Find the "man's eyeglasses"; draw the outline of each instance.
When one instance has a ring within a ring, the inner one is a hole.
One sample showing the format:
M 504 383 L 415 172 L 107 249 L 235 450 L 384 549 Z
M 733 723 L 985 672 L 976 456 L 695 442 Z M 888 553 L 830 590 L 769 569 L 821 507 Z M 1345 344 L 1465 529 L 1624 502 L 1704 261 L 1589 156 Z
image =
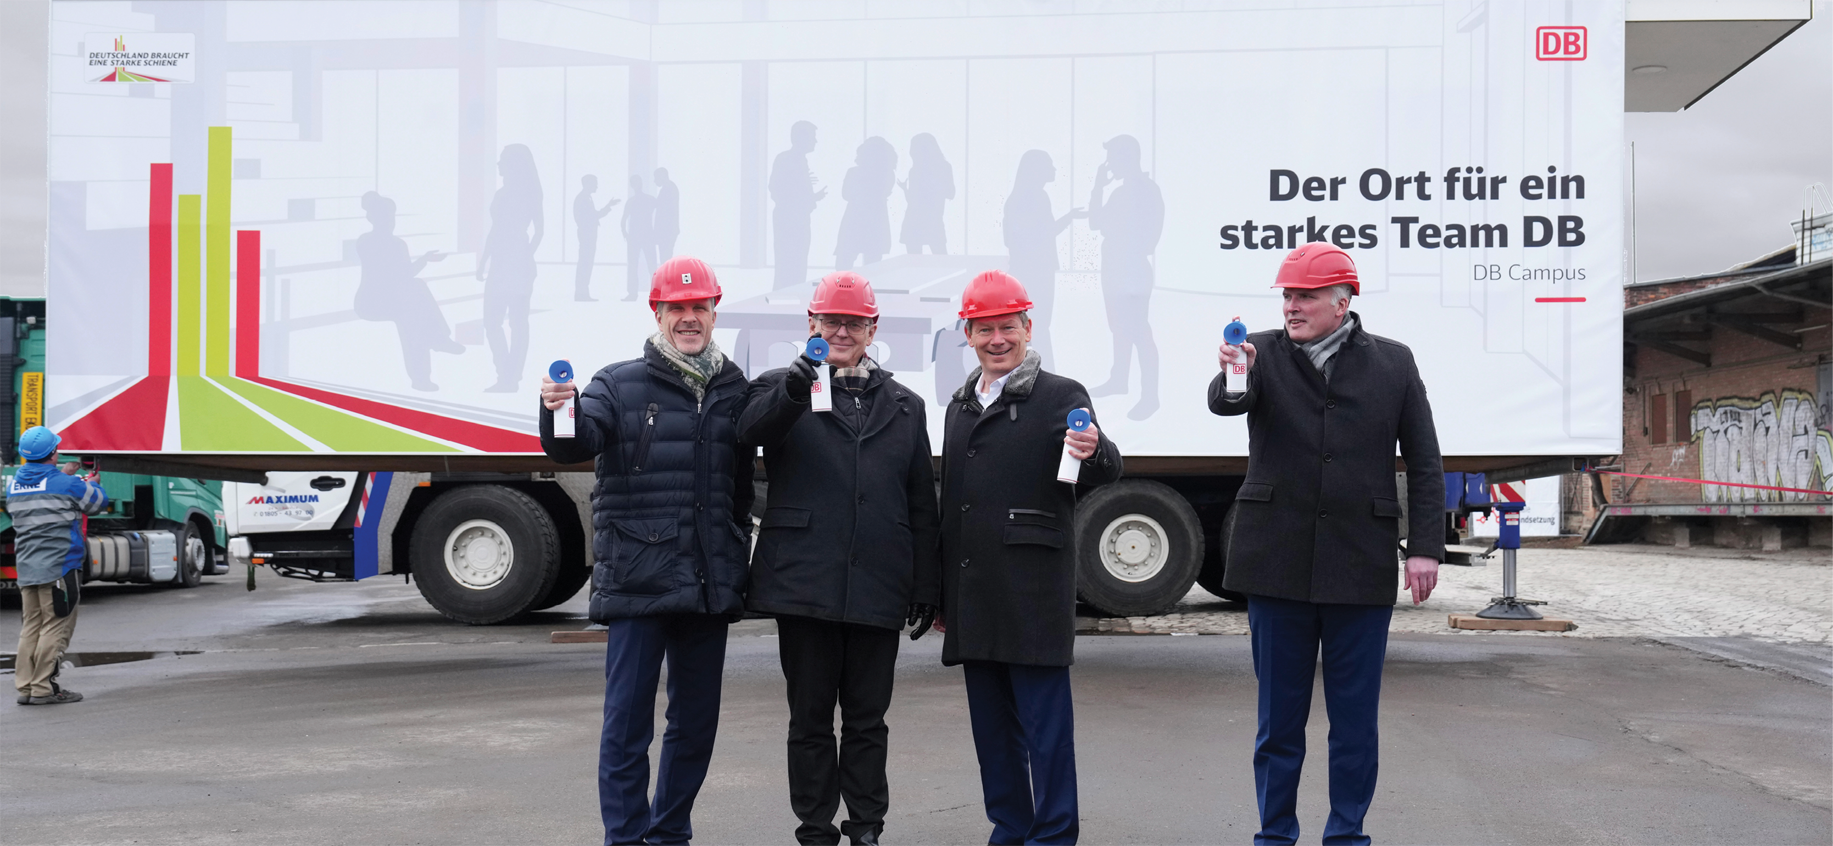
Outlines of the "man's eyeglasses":
M 855 320 L 843 321 L 831 318 L 819 318 L 819 324 L 824 331 L 835 332 L 842 328 L 846 329 L 849 334 L 856 335 L 864 334 L 874 323 L 868 320 Z

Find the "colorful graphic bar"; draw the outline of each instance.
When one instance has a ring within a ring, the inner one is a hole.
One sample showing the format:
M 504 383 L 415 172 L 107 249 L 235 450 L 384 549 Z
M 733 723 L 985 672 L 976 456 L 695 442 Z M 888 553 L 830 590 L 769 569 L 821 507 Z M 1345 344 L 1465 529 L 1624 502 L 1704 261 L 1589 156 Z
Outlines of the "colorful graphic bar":
M 466 448 L 484 452 L 539 452 L 539 439 L 525 434 L 270 379 L 260 375 L 262 267 L 262 232 L 255 230 L 232 230 L 233 135 L 229 127 L 209 128 L 205 193 L 177 195 L 174 222 L 173 165 L 151 164 L 148 219 L 149 375 L 64 429 L 70 446 L 100 450 L 153 451 L 163 450 L 169 412 L 176 412 L 178 446 L 186 452 L 298 452 L 302 451 L 444 453 Z M 168 390 L 177 397 L 177 407 L 168 409 Z

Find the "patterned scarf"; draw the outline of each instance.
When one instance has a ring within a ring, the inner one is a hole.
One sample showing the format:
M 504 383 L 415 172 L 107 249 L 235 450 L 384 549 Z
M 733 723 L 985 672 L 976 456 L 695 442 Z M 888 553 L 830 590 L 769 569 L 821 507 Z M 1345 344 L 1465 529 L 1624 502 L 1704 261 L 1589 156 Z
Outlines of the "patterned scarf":
M 856 394 L 863 392 L 869 383 L 870 374 L 879 368 L 870 357 L 862 356 L 857 366 L 851 367 L 834 367 L 832 371 L 835 387 Z
M 1299 345 L 1328 383 L 1332 368 L 1330 366 L 1333 358 L 1355 327 L 1357 322 L 1354 314 L 1346 314 L 1342 323 L 1337 329 L 1325 336 Z
M 662 332 L 658 331 L 649 339 L 649 343 L 682 375 L 689 388 L 694 392 L 697 400 L 703 400 L 709 380 L 723 368 L 725 357 L 722 352 L 709 337 L 705 348 L 699 354 L 691 355 L 683 353 L 670 344 Z

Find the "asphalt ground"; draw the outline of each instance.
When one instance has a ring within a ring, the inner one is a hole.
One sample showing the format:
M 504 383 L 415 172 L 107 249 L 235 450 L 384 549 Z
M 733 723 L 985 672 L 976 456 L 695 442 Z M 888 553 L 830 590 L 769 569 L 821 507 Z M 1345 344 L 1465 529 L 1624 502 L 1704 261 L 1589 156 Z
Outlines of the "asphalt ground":
M 197 650 L 201 653 L 65 670 L 66 683 L 89 698 L 69 707 L 0 707 L 0 843 L 590 843 L 602 838 L 594 785 L 603 646 L 547 644 L 549 631 L 582 627 L 583 597 L 516 627 L 467 628 L 445 622 L 401 582 L 316 585 L 265 578 L 253 595 L 232 575 L 191 590 L 99 587 L 86 593 L 73 653 Z M 1833 840 L 1833 694 L 1828 687 L 1732 658 L 1640 639 L 1395 634 L 1383 687 L 1383 776 L 1367 829 L 1381 843 L 1827 843 Z M 1255 686 L 1244 636 L 1083 636 L 1075 669 L 1083 843 L 1246 843 L 1256 827 L 1250 764 Z M 983 843 L 987 835 L 959 671 L 939 665 L 939 638 L 904 643 L 890 716 L 892 805 L 886 843 Z M 718 748 L 694 817 L 701 843 L 793 843 L 784 772 L 785 698 L 771 622 L 747 621 L 732 628 Z M 1306 841 L 1317 839 L 1326 813 L 1323 697 L 1316 696 L 1301 809 Z M 0 615 L 0 645 L 17 638 L 16 602 Z

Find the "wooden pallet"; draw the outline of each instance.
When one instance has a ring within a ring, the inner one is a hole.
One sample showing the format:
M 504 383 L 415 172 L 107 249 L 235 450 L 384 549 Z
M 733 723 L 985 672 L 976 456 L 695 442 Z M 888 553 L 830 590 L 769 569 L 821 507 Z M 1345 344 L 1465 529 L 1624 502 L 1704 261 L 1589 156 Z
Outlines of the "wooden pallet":
M 608 639 L 607 631 L 603 629 L 585 630 L 555 631 L 551 633 L 550 643 L 560 644 L 565 643 L 607 643 Z
M 1541 631 L 1564 632 L 1576 630 L 1577 626 L 1572 620 L 1549 618 L 1534 620 L 1506 620 L 1482 618 L 1471 614 L 1450 614 L 1448 621 L 1449 626 L 1455 629 L 1493 631 Z

